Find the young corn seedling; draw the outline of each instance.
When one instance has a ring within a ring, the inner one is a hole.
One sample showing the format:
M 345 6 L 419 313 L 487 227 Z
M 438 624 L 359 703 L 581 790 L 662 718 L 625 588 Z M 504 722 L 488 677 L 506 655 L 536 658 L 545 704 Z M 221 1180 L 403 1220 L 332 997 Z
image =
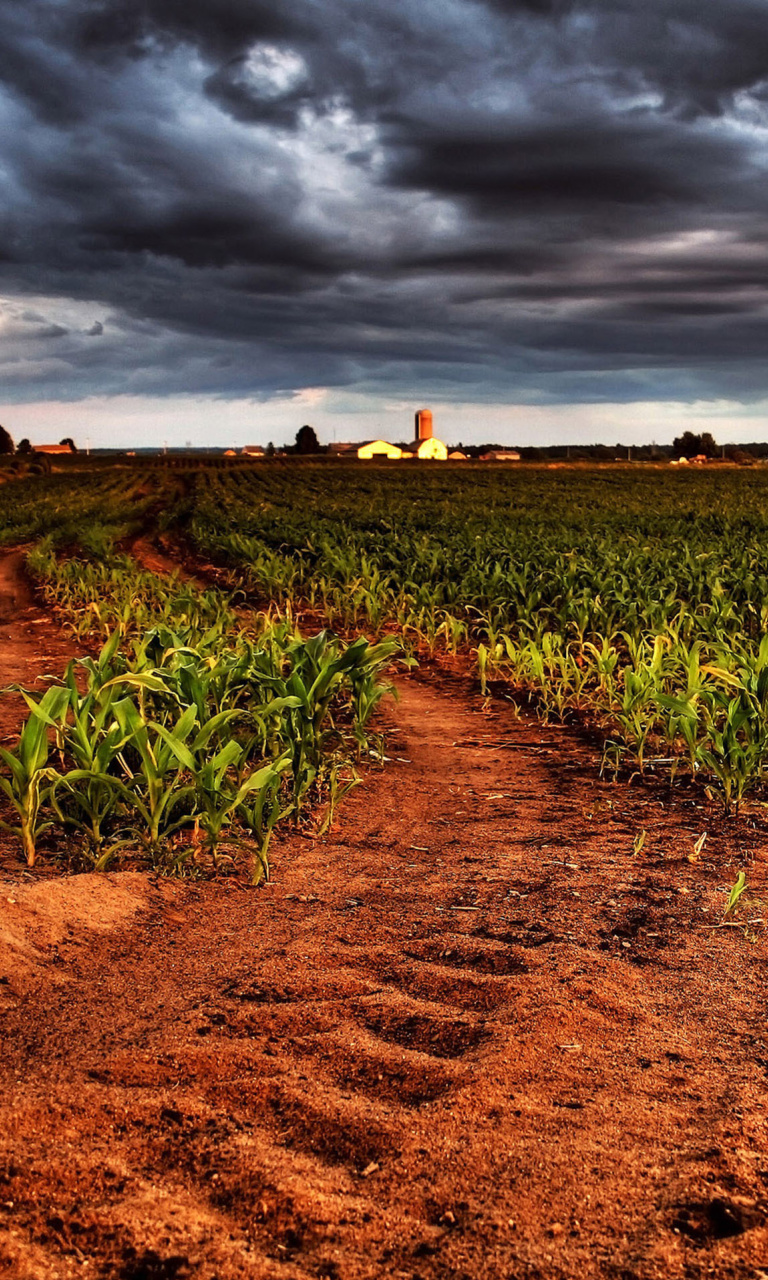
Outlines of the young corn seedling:
M 766 756 L 765 731 L 761 724 L 756 738 L 750 732 L 751 710 L 739 695 L 728 702 L 722 727 L 710 726 L 707 746 L 701 745 L 697 751 L 698 761 L 714 776 L 716 789 L 726 814 L 734 813 L 737 817 L 744 794 L 759 780 Z
M 47 690 L 38 704 L 32 706 L 30 715 L 24 725 L 15 752 L 0 748 L 0 759 L 9 771 L 9 777 L 0 776 L 0 787 L 16 813 L 19 826 L 1 822 L 2 827 L 13 832 L 19 836 L 27 866 L 32 867 L 35 863 L 37 838 L 51 823 L 40 823 L 40 812 L 47 793 L 44 784 L 55 776 L 55 771 L 47 766 L 49 751 L 48 733 L 50 725 L 59 728 L 68 703 L 68 690 L 53 686 Z
M 737 880 L 731 888 L 724 913 L 724 919 L 726 919 L 736 911 L 741 899 L 747 888 L 746 875 L 742 870 L 738 875 Z
M 317 828 L 316 833 L 318 837 L 324 835 L 331 827 L 336 809 L 344 797 L 362 781 L 353 768 L 350 776 L 342 779 L 341 772 L 342 766 L 334 764 L 330 771 L 328 788 L 329 793 L 325 811 Z
M 118 637 L 116 632 L 103 648 L 97 660 L 86 658 L 78 664 L 88 672 L 88 688 L 84 694 L 79 693 L 73 663 L 69 664 L 64 678 L 68 696 L 67 719 L 57 727 L 62 757 L 74 761 L 75 767 L 59 775 L 53 780 L 50 791 L 50 805 L 63 826 L 71 826 L 85 835 L 92 850 L 96 867 L 102 866 L 100 851 L 106 835 L 105 827 L 114 816 L 125 789 L 115 775 L 119 767 L 119 758 L 128 740 L 114 719 L 112 706 L 118 693 L 118 687 L 113 678 Z
M 196 710 L 193 705 L 185 710 L 170 731 L 146 718 L 129 696 L 114 703 L 115 718 L 126 740 L 126 747 L 120 754 L 120 762 L 128 780 L 126 788 L 130 795 L 130 805 L 144 823 L 142 835 L 153 855 L 159 850 L 161 840 L 195 819 L 194 788 L 181 782 L 184 766 L 180 761 L 179 755 L 196 724 Z M 185 811 L 173 821 L 171 815 L 183 805 Z
M 269 867 L 268 850 L 272 832 L 276 824 L 289 812 L 281 809 L 279 791 L 281 779 L 284 771 L 290 767 L 290 759 L 287 754 L 272 765 L 264 767 L 247 780 L 248 786 L 240 789 L 244 796 L 237 809 L 237 816 L 255 838 L 255 846 L 251 882 L 256 886 L 262 879 L 269 880 Z

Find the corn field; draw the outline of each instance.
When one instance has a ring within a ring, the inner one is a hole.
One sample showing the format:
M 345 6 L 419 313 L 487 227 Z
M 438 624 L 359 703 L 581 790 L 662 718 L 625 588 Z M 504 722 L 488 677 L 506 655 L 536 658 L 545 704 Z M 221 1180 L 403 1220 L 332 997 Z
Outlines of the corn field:
M 15 748 L 0 748 L 0 791 L 6 802 L 2 826 L 17 835 L 26 864 L 33 866 L 41 838 L 52 829 L 76 863 L 102 871 L 129 852 L 160 870 L 198 874 L 247 861 L 254 884 L 269 874 L 269 839 L 278 822 L 302 821 L 307 810 L 316 834 L 328 829 L 338 802 L 357 782 L 360 758 L 380 755 L 378 737 L 369 730 L 370 716 L 390 686 L 380 676 L 398 648 L 391 638 L 372 645 L 363 636 L 347 644 L 325 630 L 305 639 L 288 617 L 253 612 L 241 623 L 225 596 L 143 571 L 126 555 L 113 550 L 114 521 L 104 525 L 99 502 L 88 489 L 81 502 L 94 519 L 78 540 L 88 552 L 87 559 L 54 551 L 54 542 L 72 547 L 73 509 L 69 505 L 60 526 L 30 550 L 27 565 L 64 626 L 94 647 L 94 655 L 74 661 L 41 693 L 10 686 L 24 700 L 29 711 Z
M 673 475 L 663 467 L 556 472 L 529 467 L 511 474 L 492 468 L 405 469 L 285 466 L 244 470 L 196 481 L 187 534 L 199 551 L 228 567 L 230 584 L 259 598 L 304 603 L 341 627 L 394 631 L 412 653 L 469 653 L 484 692 L 496 680 L 548 719 L 579 721 L 599 730 L 603 740 L 602 768 L 665 771 L 672 782 L 687 778 L 718 799 L 727 813 L 737 813 L 746 793 L 762 785 L 768 756 L 768 481 L 764 473 L 723 470 Z
M 43 836 L 52 831 L 87 865 L 102 869 L 131 851 L 158 868 L 196 873 L 247 859 L 255 882 L 267 874 L 270 834 L 280 821 L 311 821 L 316 832 L 327 829 L 340 798 L 358 781 L 359 761 L 381 751 L 370 718 L 388 687 L 384 671 L 399 651 L 416 660 L 443 652 L 464 655 L 485 694 L 496 692 L 530 704 L 543 720 L 570 720 L 600 731 L 602 770 L 655 774 L 700 789 L 735 816 L 748 794 L 761 797 L 768 758 L 768 479 L 762 470 L 674 474 L 660 468 L 503 472 L 487 467 L 408 468 L 276 462 L 269 465 L 89 468 L 12 480 L 0 487 L 0 544 L 28 546 L 28 565 L 45 600 L 93 654 L 56 673 L 43 693 L 20 690 L 29 711 L 17 744 L 0 748 L 0 781 L 6 817 L 30 866 Z M 221 567 L 224 590 L 144 571 L 130 556 L 130 536 L 149 527 L 163 532 L 188 554 Z M 309 638 L 295 619 L 320 623 Z

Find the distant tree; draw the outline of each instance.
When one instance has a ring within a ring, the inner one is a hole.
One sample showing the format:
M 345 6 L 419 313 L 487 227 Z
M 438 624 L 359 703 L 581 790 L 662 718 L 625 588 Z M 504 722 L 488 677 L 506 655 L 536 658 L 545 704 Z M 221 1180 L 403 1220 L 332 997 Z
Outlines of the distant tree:
M 265 451 L 265 455 L 268 457 L 274 457 L 275 453 L 275 448 L 274 444 L 271 440 L 267 445 Z
M 295 448 L 296 453 L 303 455 L 314 454 L 321 452 L 321 448 L 315 430 L 309 425 L 303 425 L 297 433 Z
M 718 452 L 718 446 L 711 433 L 697 434 L 687 430 L 681 437 L 675 438 L 672 448 L 675 456 L 690 458 L 701 455 L 708 457 L 715 457 Z
M 69 446 L 73 453 L 78 453 L 77 447 L 71 437 L 63 438 L 59 443 L 63 446 Z
M 17 449 L 17 453 L 21 455 L 27 455 L 32 453 L 32 447 L 28 438 L 23 438 L 19 443 Z
M 9 433 L 0 425 L 0 455 L 12 455 L 15 448 L 14 443 Z
M 711 433 L 705 432 L 700 436 L 701 452 L 709 458 L 716 457 L 719 451 L 717 443 Z

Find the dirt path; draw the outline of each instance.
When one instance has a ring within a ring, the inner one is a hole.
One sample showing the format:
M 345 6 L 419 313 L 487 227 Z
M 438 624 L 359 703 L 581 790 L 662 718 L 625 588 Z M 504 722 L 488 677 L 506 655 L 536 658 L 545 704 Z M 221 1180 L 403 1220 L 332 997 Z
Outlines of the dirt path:
M 87 1276 L 124 1280 L 404 1277 L 410 1280 L 605 1277 L 620 1279 L 768 1276 L 766 1112 L 765 946 L 734 930 L 711 930 L 747 845 L 755 894 L 765 893 L 765 866 L 754 832 L 713 830 L 702 862 L 685 860 L 704 815 L 683 803 L 674 819 L 652 793 L 598 783 L 591 757 L 563 731 L 483 711 L 465 692 L 410 679 L 391 710 L 390 764 L 349 797 L 329 840 L 283 838 L 274 851 L 274 882 L 256 894 L 230 882 L 157 887 L 139 916 L 108 934 L 75 930 L 45 949 L 35 970 L 0 984 L 4 1052 L 0 1061 L 0 1272 L 27 1280 Z M 630 849 L 641 825 L 650 834 L 640 859 Z
M 150 531 L 129 539 L 125 546 L 126 553 L 132 557 L 143 570 L 159 575 L 173 575 L 180 581 L 204 588 L 206 584 L 200 577 L 190 572 L 180 556 L 171 555 L 162 541 Z
M 61 675 L 67 663 L 79 650 L 73 641 L 62 635 L 60 627 L 44 607 L 35 601 L 31 584 L 25 572 L 25 551 L 21 549 L 0 550 L 0 687 L 16 682 L 30 687 L 49 674 Z M 0 745 L 15 736 L 25 711 L 21 698 L 2 696 L 0 700 Z

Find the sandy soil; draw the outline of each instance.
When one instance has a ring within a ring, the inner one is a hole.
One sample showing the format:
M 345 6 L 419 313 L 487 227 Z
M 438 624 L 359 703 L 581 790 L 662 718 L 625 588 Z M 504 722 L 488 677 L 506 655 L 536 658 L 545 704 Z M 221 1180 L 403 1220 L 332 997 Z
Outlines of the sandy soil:
M 402 1277 L 413 1280 L 537 1277 L 671 1278 L 768 1276 L 766 1109 L 766 948 L 760 930 L 719 928 L 726 888 L 747 867 L 756 917 L 766 896 L 765 834 L 759 825 L 723 823 L 682 791 L 670 808 L 666 790 L 599 782 L 591 749 L 571 733 L 514 716 L 501 701 L 490 710 L 463 683 L 425 672 L 401 681 L 401 703 L 386 708 L 389 762 L 348 798 L 331 835 L 321 841 L 288 833 L 274 845 L 272 884 L 254 892 L 234 878 L 205 883 L 158 882 L 134 873 L 47 880 L 45 861 L 33 881 L 11 870 L 12 845 L 3 843 L 0 921 L 12 938 L 0 961 L 0 1274 L 31 1280 L 86 1276 L 131 1280 Z M 703 830 L 710 834 L 701 859 L 687 861 Z M 639 857 L 631 844 L 640 828 L 649 836 Z M 32 661 L 29 645 L 11 660 Z

